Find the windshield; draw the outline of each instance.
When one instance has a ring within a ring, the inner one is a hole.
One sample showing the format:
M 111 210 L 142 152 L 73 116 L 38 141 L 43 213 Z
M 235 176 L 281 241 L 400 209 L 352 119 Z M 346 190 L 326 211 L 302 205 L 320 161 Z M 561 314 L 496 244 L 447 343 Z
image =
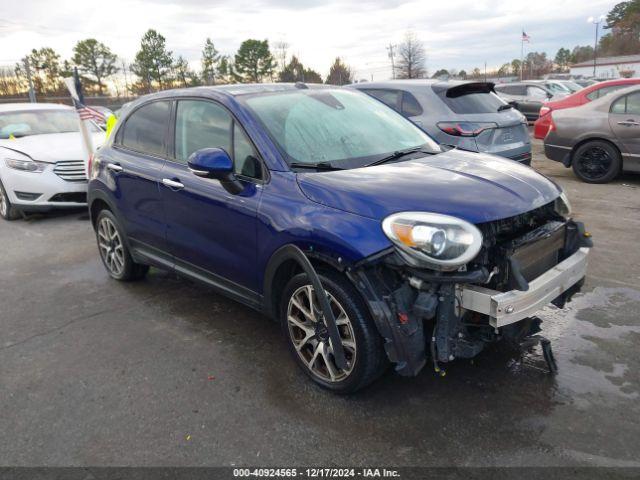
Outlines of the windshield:
M 296 91 L 271 93 L 248 97 L 246 103 L 264 125 L 274 140 L 285 154 L 289 163 L 315 164 L 332 162 L 341 168 L 355 168 L 402 150 L 420 147 L 431 152 L 440 152 L 440 148 L 428 135 L 390 108 L 364 94 L 349 90 L 331 90 L 310 89 Z
M 75 110 L 38 110 L 34 111 L 23 111 L 9 112 L 0 114 L 0 139 L 7 139 L 11 136 L 16 138 L 33 135 L 73 132 L 79 131 L 79 126 L 78 117 Z M 100 131 L 93 124 L 90 131 Z

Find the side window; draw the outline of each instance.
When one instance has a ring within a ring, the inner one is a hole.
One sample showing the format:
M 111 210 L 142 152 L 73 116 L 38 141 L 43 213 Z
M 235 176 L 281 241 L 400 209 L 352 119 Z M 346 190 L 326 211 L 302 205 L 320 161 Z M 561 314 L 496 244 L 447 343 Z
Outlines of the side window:
M 409 117 L 414 116 L 418 116 L 422 114 L 423 110 L 421 106 L 413 95 L 406 91 L 402 91 L 402 100 L 401 113 L 404 115 Z
M 243 130 L 238 124 L 234 122 L 233 139 L 234 170 L 237 175 L 254 178 L 262 178 L 262 165 L 258 158 L 253 146 Z
M 627 95 L 626 113 L 632 115 L 640 115 L 640 92 Z
M 175 159 L 184 164 L 192 153 L 202 148 L 213 147 L 222 148 L 232 155 L 231 142 L 232 120 L 231 116 L 223 107 L 207 101 L 191 100 L 179 100 L 177 105 L 175 135 Z
M 586 95 L 586 99 L 587 98 L 592 101 L 600 97 L 600 91 L 604 89 L 597 89 L 599 90 L 595 90 Z
M 610 112 L 616 114 L 624 114 L 626 110 L 626 106 L 627 96 L 623 96 L 615 101 L 611 106 Z
M 140 152 L 158 156 L 165 156 L 165 139 L 169 122 L 170 102 L 164 101 L 156 101 L 141 107 L 131 114 L 127 119 L 120 136 L 120 144 L 125 147 Z
M 400 112 L 401 106 L 400 107 L 401 92 L 397 90 L 379 89 L 366 89 L 365 92 L 370 95 L 397 111 Z

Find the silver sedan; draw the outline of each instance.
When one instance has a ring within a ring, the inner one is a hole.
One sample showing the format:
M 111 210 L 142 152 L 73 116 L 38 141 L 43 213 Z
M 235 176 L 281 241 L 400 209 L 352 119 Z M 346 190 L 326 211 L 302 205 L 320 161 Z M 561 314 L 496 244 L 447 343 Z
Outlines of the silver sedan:
M 572 167 L 577 177 L 588 183 L 606 183 L 614 179 L 621 171 L 640 172 L 640 86 L 633 86 L 616 92 L 584 105 L 573 108 L 553 111 L 550 129 L 544 140 L 545 154 L 549 159 L 561 162 L 567 167 Z

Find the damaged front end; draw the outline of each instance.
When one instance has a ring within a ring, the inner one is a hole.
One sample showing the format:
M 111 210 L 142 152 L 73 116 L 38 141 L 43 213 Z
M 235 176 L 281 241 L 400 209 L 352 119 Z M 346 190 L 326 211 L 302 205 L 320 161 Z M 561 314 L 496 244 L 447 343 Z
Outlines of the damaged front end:
M 437 372 L 442 372 L 440 364 L 460 358 L 473 358 L 489 344 L 504 340 L 524 348 L 540 343 L 551 371 L 556 370 L 548 340 L 538 335 L 541 321 L 534 314 L 550 302 L 561 308 L 582 287 L 586 270 L 588 253 L 592 243 L 582 224 L 566 218 L 568 212 L 558 212 L 557 201 L 515 217 L 475 225 L 481 234 L 481 244 L 473 253 L 473 259 L 459 266 L 422 264 L 410 256 L 405 248 L 391 248 L 352 267 L 347 272 L 368 303 L 380 333 L 385 339 L 385 349 L 390 360 L 395 363 L 398 373 L 408 376 L 416 375 L 430 358 Z

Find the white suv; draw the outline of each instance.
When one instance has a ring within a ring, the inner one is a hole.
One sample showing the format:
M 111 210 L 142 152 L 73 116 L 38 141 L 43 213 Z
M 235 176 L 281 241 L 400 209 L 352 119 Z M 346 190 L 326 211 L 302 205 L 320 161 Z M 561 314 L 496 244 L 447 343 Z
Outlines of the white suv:
M 0 104 L 0 216 L 7 220 L 17 219 L 21 212 L 45 211 L 55 208 L 65 208 L 86 205 L 87 181 L 85 171 L 84 153 L 77 114 L 73 108 L 63 105 L 28 103 Z M 95 146 L 100 145 L 104 141 L 105 133 L 96 126 L 92 125 L 91 132 Z

